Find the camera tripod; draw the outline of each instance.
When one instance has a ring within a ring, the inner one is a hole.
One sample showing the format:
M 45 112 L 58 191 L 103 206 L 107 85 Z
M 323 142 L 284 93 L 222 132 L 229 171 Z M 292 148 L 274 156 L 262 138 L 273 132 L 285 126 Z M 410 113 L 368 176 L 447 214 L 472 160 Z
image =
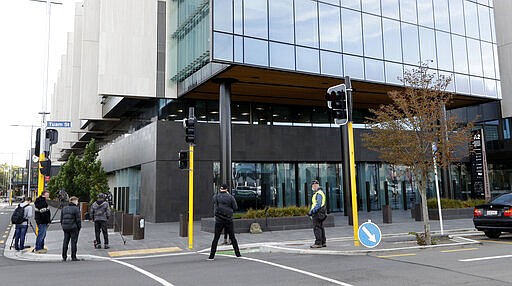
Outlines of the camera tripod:
M 9 249 L 10 250 L 11 250 L 17 233 L 17 230 L 15 230 L 15 232 L 12 238 L 11 243 Z M 31 220 L 28 220 L 28 224 L 31 228 L 33 231 L 35 235 L 36 233 L 35 229 L 30 221 Z

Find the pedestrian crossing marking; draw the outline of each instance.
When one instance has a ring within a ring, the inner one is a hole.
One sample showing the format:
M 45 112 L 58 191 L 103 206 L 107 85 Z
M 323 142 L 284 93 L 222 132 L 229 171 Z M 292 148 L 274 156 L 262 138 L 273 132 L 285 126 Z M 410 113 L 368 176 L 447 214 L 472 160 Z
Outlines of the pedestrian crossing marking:
M 390 255 L 376 256 L 379 258 L 391 258 L 395 257 L 412 256 L 416 256 L 416 254 L 414 253 L 406 253 L 404 254 L 400 254 Z
M 440 251 L 443 253 L 449 253 L 454 252 L 467 251 L 476 250 L 479 248 L 465 248 L 461 249 L 457 249 L 447 250 Z
M 6 235 L 2 235 L 2 238 L 6 238 L 8 236 Z
M 112 257 L 116 257 L 132 255 L 147 254 L 164 253 L 181 251 L 182 249 L 178 247 L 169 247 L 165 248 L 161 248 L 143 249 L 130 250 L 118 251 L 114 251 L 108 252 L 109 256 Z
M 0 240 L 0 244 L 4 244 L 5 242 L 5 240 Z
M 500 244 L 512 244 L 512 242 L 501 241 L 491 240 L 483 240 L 485 241 L 480 241 L 481 243 L 490 242 Z

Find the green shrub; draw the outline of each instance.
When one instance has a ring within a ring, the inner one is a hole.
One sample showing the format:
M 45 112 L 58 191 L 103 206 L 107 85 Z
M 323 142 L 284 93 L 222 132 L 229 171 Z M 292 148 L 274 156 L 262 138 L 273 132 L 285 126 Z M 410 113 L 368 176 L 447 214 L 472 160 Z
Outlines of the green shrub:
M 479 199 L 473 200 L 466 200 L 466 201 L 451 199 L 441 198 L 441 207 L 442 209 L 455 208 L 466 208 L 473 207 L 477 205 L 482 204 L 486 202 L 487 201 Z M 437 199 L 433 198 L 428 200 L 427 203 L 429 209 L 437 209 Z
M 306 216 L 309 210 L 307 207 L 301 207 L 291 206 L 293 207 L 277 208 L 269 208 L 265 211 L 266 210 L 257 210 L 249 209 L 245 214 L 241 213 L 235 215 L 235 218 L 252 218 L 252 219 L 256 218 L 275 217 L 298 216 Z

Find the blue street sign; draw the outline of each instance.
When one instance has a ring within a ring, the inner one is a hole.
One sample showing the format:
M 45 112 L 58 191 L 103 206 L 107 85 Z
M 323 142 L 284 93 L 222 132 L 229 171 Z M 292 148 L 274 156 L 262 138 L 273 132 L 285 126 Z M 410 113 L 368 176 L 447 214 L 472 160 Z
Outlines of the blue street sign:
M 380 228 L 375 224 L 370 221 L 369 221 L 360 225 L 360 226 L 358 230 L 359 241 L 366 247 L 371 248 L 375 247 L 380 243 L 382 234 L 381 233 Z
M 71 122 L 69 121 L 47 121 L 47 127 L 58 128 L 70 128 L 71 126 Z

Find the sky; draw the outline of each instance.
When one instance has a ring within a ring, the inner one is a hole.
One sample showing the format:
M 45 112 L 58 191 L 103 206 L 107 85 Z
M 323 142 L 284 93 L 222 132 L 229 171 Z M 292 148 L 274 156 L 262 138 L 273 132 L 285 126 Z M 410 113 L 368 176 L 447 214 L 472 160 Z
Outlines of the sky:
M 41 112 L 43 108 L 44 88 L 45 56 L 47 42 L 46 29 L 46 22 L 47 16 L 46 3 L 28 0 L 0 0 L 0 92 L 0 164 L 6 163 L 18 166 L 25 166 L 25 161 L 28 157 L 31 144 L 31 128 L 33 131 L 32 146 L 35 139 L 35 132 L 41 125 Z M 51 4 L 51 20 L 48 73 L 47 111 L 51 112 L 51 97 L 60 67 L 61 57 L 66 53 L 67 41 L 67 33 L 73 32 L 75 3 L 81 3 L 81 0 L 51 0 L 55 2 L 61 2 L 61 5 Z M 27 125 L 25 127 L 10 125 Z

